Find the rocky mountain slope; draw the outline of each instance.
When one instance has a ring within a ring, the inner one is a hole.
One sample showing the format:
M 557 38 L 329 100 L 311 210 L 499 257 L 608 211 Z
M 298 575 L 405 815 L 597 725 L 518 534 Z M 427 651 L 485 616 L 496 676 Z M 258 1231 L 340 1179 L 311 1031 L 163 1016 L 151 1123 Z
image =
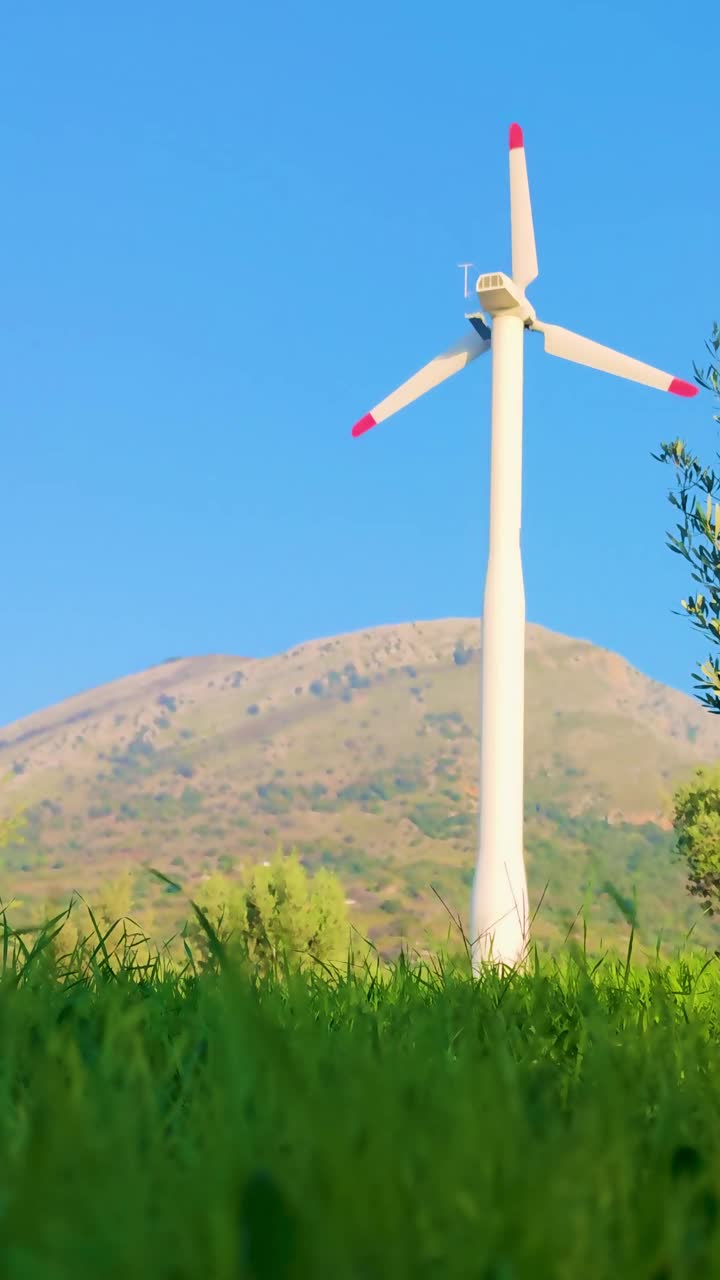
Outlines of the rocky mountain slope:
M 22 807 L 29 817 L 26 842 L 0 853 L 0 896 L 28 904 L 61 897 L 74 888 L 88 895 L 122 867 L 136 867 L 136 909 L 152 908 L 163 929 L 178 918 L 178 898 L 161 894 L 141 870 L 147 862 L 181 879 L 190 890 L 218 867 L 232 874 L 248 861 L 269 859 L 279 843 L 298 846 L 308 866 L 330 865 L 345 884 L 353 922 L 387 952 L 403 937 L 422 948 L 447 935 L 448 917 L 436 893 L 465 921 L 475 847 L 479 704 L 479 622 L 470 618 L 381 627 L 308 643 L 266 659 L 215 656 L 175 659 L 72 698 L 0 729 L 0 817 Z M 699 915 L 684 891 L 682 868 L 672 860 L 668 818 L 671 789 L 698 764 L 720 757 L 720 724 L 693 699 L 648 679 L 615 654 L 530 624 L 527 631 L 526 816 L 531 902 L 535 905 L 548 884 L 534 932 L 543 946 L 567 931 L 591 880 L 596 890 L 588 913 L 597 937 L 619 938 L 620 916 L 600 887 L 610 878 L 624 894 L 637 885 L 642 936 L 651 943 L 660 929 L 673 942 Z M 714 941 L 713 928 L 703 922 L 696 934 Z

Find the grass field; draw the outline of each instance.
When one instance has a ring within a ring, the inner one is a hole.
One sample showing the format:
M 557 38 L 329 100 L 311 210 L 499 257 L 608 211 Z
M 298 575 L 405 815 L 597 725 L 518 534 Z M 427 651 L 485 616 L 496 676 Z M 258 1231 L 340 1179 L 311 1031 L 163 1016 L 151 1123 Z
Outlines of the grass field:
M 473 981 L 468 967 L 437 960 L 428 967 L 405 957 L 382 969 L 368 957 L 335 971 L 295 974 L 287 966 L 261 978 L 222 952 L 202 970 L 153 956 L 126 933 L 117 948 L 98 937 L 92 952 L 54 959 L 48 930 L 20 935 L 5 921 L 0 982 L 0 1269 L 3 1280 L 107 1280 L 129 1276 L 168 1280 L 322 1280 L 437 1280 L 580 1280 L 669 1280 L 720 1275 L 720 1066 L 718 1060 L 719 961 L 710 953 L 636 967 L 631 956 L 597 963 L 577 948 L 508 975 L 489 970 Z

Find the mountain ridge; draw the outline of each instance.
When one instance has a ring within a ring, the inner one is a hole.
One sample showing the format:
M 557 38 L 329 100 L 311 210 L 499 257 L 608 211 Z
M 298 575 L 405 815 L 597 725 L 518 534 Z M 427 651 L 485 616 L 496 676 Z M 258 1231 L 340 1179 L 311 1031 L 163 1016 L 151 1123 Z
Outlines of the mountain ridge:
M 164 871 L 181 864 L 190 887 L 220 866 L 232 873 L 247 861 L 267 858 L 276 843 L 297 844 L 307 865 L 332 865 L 362 909 L 364 925 L 387 940 L 395 927 L 428 922 L 427 876 L 440 876 L 462 907 L 474 858 L 480 691 L 479 646 L 482 625 L 476 617 L 385 625 L 312 640 L 261 659 L 218 654 L 172 659 L 80 693 L 0 728 L 0 771 L 10 778 L 0 790 L 0 818 L 22 806 L 30 816 L 26 847 L 11 847 L 0 864 L 2 897 L 13 877 L 29 898 L 55 896 L 63 886 L 90 890 L 121 865 L 139 868 L 148 856 Z M 530 623 L 526 635 L 526 818 L 529 876 L 537 882 L 544 866 L 566 867 L 560 899 L 583 884 L 578 870 L 614 839 L 621 872 L 634 860 L 649 890 L 652 862 L 663 848 L 663 885 L 675 884 L 681 917 L 689 919 L 680 872 L 668 863 L 669 802 L 673 787 L 699 765 L 720 757 L 720 725 L 692 697 L 644 676 L 616 653 Z M 668 888 L 661 914 L 667 923 L 672 897 Z

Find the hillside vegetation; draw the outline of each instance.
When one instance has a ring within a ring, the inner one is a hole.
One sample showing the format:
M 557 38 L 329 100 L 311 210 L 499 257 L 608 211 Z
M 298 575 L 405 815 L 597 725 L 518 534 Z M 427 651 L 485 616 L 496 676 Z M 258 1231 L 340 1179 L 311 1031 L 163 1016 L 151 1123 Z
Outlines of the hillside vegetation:
M 231 876 L 249 864 L 270 859 L 278 845 L 296 846 L 309 870 L 325 865 L 337 872 L 346 891 L 353 923 L 387 955 L 396 952 L 401 939 L 422 950 L 445 938 L 451 924 L 444 903 L 466 923 L 474 859 L 480 686 L 477 619 L 451 619 L 384 627 L 299 645 L 286 653 L 263 659 L 216 656 L 176 659 L 68 699 L 0 730 L 1 818 L 24 808 L 28 818 L 24 844 L 16 841 L 0 854 L 0 896 L 26 906 L 65 899 L 74 888 L 91 898 L 102 882 L 127 871 L 132 881 L 130 905 L 156 932 L 174 928 L 187 915 L 181 898 L 143 872 L 147 862 L 194 890 L 202 879 L 219 870 Z M 683 867 L 673 859 L 668 816 L 671 790 L 699 764 L 720 758 L 720 724 L 689 697 L 649 680 L 615 654 L 530 624 L 527 631 L 526 802 L 528 867 L 532 908 L 547 888 L 533 934 L 542 947 L 562 938 L 586 899 L 592 942 L 625 938 L 625 923 L 603 885 L 608 879 L 627 897 L 637 886 L 641 943 L 652 948 L 659 932 L 674 945 L 694 922 L 698 940 L 715 944 L 716 932 L 685 893 Z

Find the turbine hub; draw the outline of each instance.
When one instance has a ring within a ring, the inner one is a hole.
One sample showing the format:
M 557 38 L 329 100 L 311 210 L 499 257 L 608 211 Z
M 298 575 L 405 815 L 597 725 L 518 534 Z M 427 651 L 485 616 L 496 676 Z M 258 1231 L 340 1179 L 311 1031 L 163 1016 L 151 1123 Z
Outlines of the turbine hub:
M 493 273 L 479 276 L 476 283 L 476 291 L 483 307 L 492 316 L 500 314 L 513 314 L 521 317 L 527 325 L 535 321 L 535 312 L 527 300 L 523 291 L 505 273 Z

